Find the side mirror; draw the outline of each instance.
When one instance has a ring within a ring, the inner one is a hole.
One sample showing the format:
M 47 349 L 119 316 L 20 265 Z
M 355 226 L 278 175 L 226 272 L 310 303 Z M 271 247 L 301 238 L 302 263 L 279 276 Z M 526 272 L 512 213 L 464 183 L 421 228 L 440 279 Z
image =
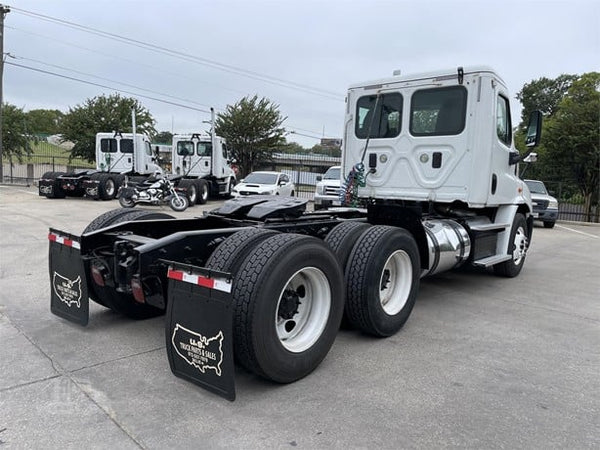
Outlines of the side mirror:
M 523 162 L 530 163 L 535 163 L 537 160 L 537 153 L 533 152 L 523 159 Z
M 531 113 L 525 142 L 525 145 L 532 148 L 536 146 L 540 143 L 542 130 L 542 113 L 536 110 Z
M 318 182 L 322 181 L 322 179 L 323 179 L 321 175 L 317 175 L 316 180 Z

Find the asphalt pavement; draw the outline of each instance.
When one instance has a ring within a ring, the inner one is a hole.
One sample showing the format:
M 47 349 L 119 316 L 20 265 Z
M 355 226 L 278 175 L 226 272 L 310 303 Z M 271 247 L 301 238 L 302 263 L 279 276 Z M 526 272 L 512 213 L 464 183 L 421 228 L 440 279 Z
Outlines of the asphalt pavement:
M 27 448 L 146 448 L 150 449 L 283 448 L 378 448 L 577 449 L 600 448 L 600 227 L 560 222 L 552 230 L 537 226 L 522 275 L 510 280 L 482 272 L 457 271 L 422 280 L 418 301 L 405 327 L 392 338 L 376 339 L 351 330 L 340 331 L 332 350 L 314 373 L 291 385 L 276 385 L 241 370 L 236 371 L 237 400 L 232 403 L 171 374 L 165 350 L 164 317 L 134 322 L 92 303 L 89 327 L 79 327 L 49 313 L 48 227 L 79 234 L 95 216 L 119 206 L 116 201 L 105 202 L 79 198 L 52 200 L 39 197 L 35 188 L 0 185 L 0 450 Z M 196 216 L 219 205 L 213 201 L 180 213 L 159 209 L 177 216 Z

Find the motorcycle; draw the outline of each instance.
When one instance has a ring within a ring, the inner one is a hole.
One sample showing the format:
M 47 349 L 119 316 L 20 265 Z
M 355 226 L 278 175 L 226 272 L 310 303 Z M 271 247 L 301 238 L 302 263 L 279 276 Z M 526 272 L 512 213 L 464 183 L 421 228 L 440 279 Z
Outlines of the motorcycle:
M 176 191 L 174 182 L 182 178 L 182 176 L 176 176 L 169 179 L 158 174 L 154 180 L 147 180 L 141 183 L 136 183 L 130 182 L 127 176 L 117 195 L 120 205 L 125 208 L 132 208 L 139 203 L 145 203 L 155 205 L 166 203 L 175 211 L 183 211 L 187 208 L 189 204 L 187 196 L 180 194 Z

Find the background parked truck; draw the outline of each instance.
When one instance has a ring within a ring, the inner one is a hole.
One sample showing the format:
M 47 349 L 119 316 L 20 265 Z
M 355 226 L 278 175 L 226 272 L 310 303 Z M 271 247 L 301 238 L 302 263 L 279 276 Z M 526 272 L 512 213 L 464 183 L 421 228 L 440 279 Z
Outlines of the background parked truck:
M 129 172 L 131 177 L 141 180 L 157 173 L 164 173 L 158 164 L 150 141 L 146 135 L 137 133 L 104 132 L 96 134 L 96 169 L 82 170 L 71 172 L 45 172 L 38 183 L 39 195 L 49 198 L 63 198 L 67 196 L 86 196 L 96 199 L 109 200 L 115 198 L 116 194 L 124 179 L 124 173 Z
M 526 155 L 519 155 L 513 144 L 509 94 L 504 81 L 488 67 L 460 69 L 385 78 L 351 86 L 347 95 L 342 163 L 342 202 L 345 208 L 307 213 L 305 199 L 257 195 L 234 199 L 199 219 L 173 219 L 159 213 L 109 211 L 92 222 L 81 236 L 50 229 L 50 271 L 52 312 L 81 324 L 88 324 L 88 299 L 137 319 L 167 313 L 166 342 L 172 372 L 230 399 L 234 398 L 233 361 L 262 377 L 285 384 L 311 373 L 328 353 L 341 322 L 374 336 L 385 337 L 398 333 L 410 315 L 419 290 L 420 279 L 465 265 L 477 266 L 508 278 L 517 276 L 523 267 L 532 236 L 532 204 L 529 190 L 518 174 L 518 164 Z M 527 147 L 535 147 L 541 137 L 541 113 L 533 112 L 527 136 Z M 79 282 L 81 291 L 71 288 Z
M 184 178 L 178 182 L 178 188 L 186 192 L 191 205 L 197 203 L 204 204 L 210 196 L 220 196 L 229 197 L 236 182 L 236 175 L 230 165 L 229 153 L 225 140 L 212 132 L 207 136 L 203 136 L 199 133 L 180 135 L 174 135 L 172 143 L 172 170 L 175 175 L 180 175 Z

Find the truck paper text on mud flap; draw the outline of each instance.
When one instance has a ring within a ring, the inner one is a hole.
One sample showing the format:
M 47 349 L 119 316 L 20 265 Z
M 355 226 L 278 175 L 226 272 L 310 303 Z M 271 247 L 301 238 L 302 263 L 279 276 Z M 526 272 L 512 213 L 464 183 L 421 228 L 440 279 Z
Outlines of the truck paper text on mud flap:
M 88 325 L 89 315 L 89 302 L 87 284 L 83 263 L 80 253 L 79 241 L 72 235 L 51 228 L 48 235 L 49 243 L 49 273 L 51 285 L 51 313 L 83 326 Z
M 229 274 L 219 274 L 197 267 L 170 262 L 168 274 L 169 279 L 168 294 L 169 299 L 166 320 L 166 349 L 171 370 L 177 376 L 188 380 L 231 401 L 235 400 L 235 389 L 233 349 L 231 278 Z

